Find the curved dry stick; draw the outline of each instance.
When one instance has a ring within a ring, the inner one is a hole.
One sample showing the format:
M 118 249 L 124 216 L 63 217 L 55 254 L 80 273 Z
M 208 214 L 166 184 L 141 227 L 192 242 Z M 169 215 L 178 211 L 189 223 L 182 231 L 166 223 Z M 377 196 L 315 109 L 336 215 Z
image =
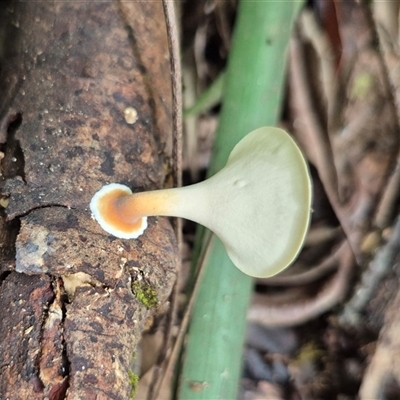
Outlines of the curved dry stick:
M 306 322 L 314 318 L 327 311 L 343 299 L 347 291 L 349 283 L 349 279 L 355 260 L 350 246 L 348 241 L 344 241 L 340 246 L 335 253 L 336 262 L 340 265 L 338 271 L 328 282 L 324 287 L 316 296 L 309 300 L 290 303 L 278 306 L 272 306 L 266 301 L 260 302 L 251 306 L 248 314 L 248 320 L 269 327 L 288 327 L 298 325 Z
M 397 208 L 397 201 L 400 195 L 400 154 L 395 169 L 394 173 L 389 179 L 388 183 L 380 201 L 377 212 L 374 219 L 374 223 L 378 228 L 383 229 L 389 225 L 396 206 Z
M 302 108 L 302 114 L 306 117 L 307 127 L 304 131 L 309 133 L 307 140 L 302 141 L 302 144 L 305 148 L 306 152 L 317 168 L 322 183 L 329 199 L 337 205 L 338 199 L 338 180 L 334 166 L 334 159 L 332 150 L 328 135 L 322 126 L 322 124 L 317 115 L 315 105 L 312 99 L 312 95 L 310 91 L 310 85 L 307 78 L 307 69 L 300 39 L 294 34 L 290 44 L 290 67 L 291 83 L 293 87 L 293 92 L 296 92 L 299 98 L 297 102 Z
M 178 187 L 182 186 L 182 173 L 181 169 L 182 165 L 182 77 L 180 61 L 180 45 L 174 6 L 174 2 L 166 0 L 162 0 L 163 4 L 165 16 L 168 39 L 171 68 L 172 96 L 172 112 L 173 134 L 173 173 L 175 181 L 173 186 Z
M 172 167 L 174 188 L 182 186 L 182 85 L 182 80 L 180 60 L 180 48 L 174 2 L 166 0 L 162 0 L 164 11 L 168 41 L 171 70 L 172 98 L 172 128 L 173 142 Z M 172 339 L 171 332 L 176 320 L 178 305 L 178 299 L 179 281 L 181 266 L 178 266 L 178 270 L 177 279 L 170 299 L 171 303 L 171 308 L 165 329 L 164 345 L 160 352 L 157 363 L 160 368 L 155 368 L 147 397 L 150 400 L 157 398 L 163 379 L 163 367 L 166 363 L 168 350 Z M 180 219 L 175 219 L 174 228 L 177 239 L 178 247 L 180 250 L 182 242 L 182 225 Z
M 399 1 L 392 1 L 388 2 L 383 1 L 379 2 L 373 2 L 373 14 L 382 47 L 385 52 L 390 52 L 398 50 L 398 42 L 399 22 L 398 18 L 399 14 L 399 8 L 400 4 Z
M 375 12 L 369 17 L 375 21 L 376 31 L 376 35 L 382 44 L 383 52 L 378 53 L 380 60 L 382 69 L 388 78 L 390 83 L 388 87 L 393 99 L 393 103 L 399 106 L 400 102 L 400 96 L 396 96 L 396 91 L 395 91 L 397 79 L 395 71 L 397 70 L 388 64 L 389 59 L 385 56 L 390 56 L 395 42 L 397 43 L 398 28 L 397 13 L 391 16 L 397 21 L 393 21 L 391 17 L 384 20 Z M 400 155 L 399 153 L 393 174 L 389 179 L 386 189 L 381 199 L 374 221 L 376 226 L 382 229 L 389 225 L 394 212 L 395 206 L 400 194 Z M 399 9 L 399 2 L 387 3 L 383 3 L 375 4 L 375 8 L 383 8 L 385 13 L 392 9 Z M 385 45 L 386 40 L 380 27 L 380 23 L 384 22 L 388 23 L 387 32 L 390 33 L 391 41 L 390 46 Z M 393 42 L 393 37 L 396 37 L 396 41 Z M 397 115 L 399 114 L 397 110 Z
M 292 275 L 282 276 L 278 275 L 270 278 L 262 279 L 257 279 L 257 284 L 268 286 L 296 286 L 305 285 L 314 282 L 319 279 L 325 276 L 331 272 L 337 269 L 337 262 L 336 255 L 337 254 L 333 253 L 316 266 L 304 272 Z
M 327 102 L 327 108 L 330 109 L 332 100 L 334 98 L 336 77 L 335 74 L 335 54 L 330 41 L 325 31 L 323 31 L 315 16 L 315 12 L 305 9 L 300 15 L 299 22 L 300 30 L 303 35 L 311 44 L 318 56 L 320 61 L 321 79 L 321 84 L 323 93 Z
M 295 272 L 295 266 L 303 266 L 303 262 L 298 261 L 288 270 L 287 274 L 281 274 L 265 279 L 257 279 L 257 284 L 268 286 L 298 286 L 311 283 L 324 277 L 331 272 L 337 269 L 337 266 L 334 252 L 327 257 L 324 258 L 319 264 L 314 267 L 310 268 L 308 262 L 303 268 L 301 272 Z M 338 240 L 342 231 L 340 227 L 328 227 L 311 227 L 306 239 L 305 247 L 311 247 L 334 240 Z

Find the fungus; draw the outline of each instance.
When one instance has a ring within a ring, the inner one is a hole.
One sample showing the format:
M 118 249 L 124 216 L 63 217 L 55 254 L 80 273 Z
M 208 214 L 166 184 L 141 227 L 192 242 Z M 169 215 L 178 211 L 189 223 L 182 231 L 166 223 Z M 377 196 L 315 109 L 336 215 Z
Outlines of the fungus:
M 128 107 L 124 110 L 124 114 L 125 120 L 128 124 L 133 124 L 137 121 L 138 117 L 138 113 L 136 109 L 132 107 Z
M 189 219 L 207 227 L 221 239 L 232 262 L 243 272 L 253 277 L 268 277 L 276 274 L 291 264 L 301 249 L 307 232 L 310 218 L 311 196 L 311 183 L 307 165 L 299 149 L 291 137 L 283 130 L 271 127 L 263 127 L 253 131 L 244 137 L 233 149 L 224 168 L 207 180 L 190 186 L 137 193 L 133 194 L 128 187 L 118 184 L 106 185 L 95 194 L 90 203 L 90 208 L 94 217 L 105 231 L 119 238 L 137 238 L 147 227 L 147 216 L 171 216 Z

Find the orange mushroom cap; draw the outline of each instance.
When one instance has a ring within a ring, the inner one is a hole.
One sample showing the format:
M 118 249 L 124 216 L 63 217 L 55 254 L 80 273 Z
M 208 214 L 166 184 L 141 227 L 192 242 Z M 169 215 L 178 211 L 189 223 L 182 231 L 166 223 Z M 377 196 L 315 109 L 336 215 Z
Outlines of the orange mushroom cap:
M 113 235 L 113 236 L 125 239 L 135 239 L 141 235 L 147 227 L 147 216 L 140 217 L 136 220 L 130 221 L 121 218 L 121 214 L 117 208 L 118 204 L 118 200 L 132 194 L 132 192 L 127 186 L 120 184 L 113 183 L 104 186 L 94 195 L 90 203 L 90 209 L 94 218 L 105 231 Z

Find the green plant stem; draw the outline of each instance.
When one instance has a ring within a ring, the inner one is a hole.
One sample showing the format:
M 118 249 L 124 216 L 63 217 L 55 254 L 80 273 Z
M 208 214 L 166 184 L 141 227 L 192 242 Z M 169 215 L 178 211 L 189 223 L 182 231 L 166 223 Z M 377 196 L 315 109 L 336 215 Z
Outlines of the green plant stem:
M 238 141 L 249 132 L 261 126 L 276 124 L 279 118 L 283 94 L 287 49 L 293 20 L 303 1 L 252 1 L 242 0 L 239 4 L 237 18 L 227 70 L 223 96 L 223 103 L 209 175 L 212 175 L 224 166 L 231 151 Z M 192 320 L 190 326 L 178 398 L 196 400 L 236 399 L 241 370 L 242 351 L 246 326 L 246 315 L 252 291 L 252 279 L 237 270 L 229 259 L 221 242 L 217 239 L 212 242 L 198 294 L 195 301 Z M 202 245 L 197 243 L 198 249 Z

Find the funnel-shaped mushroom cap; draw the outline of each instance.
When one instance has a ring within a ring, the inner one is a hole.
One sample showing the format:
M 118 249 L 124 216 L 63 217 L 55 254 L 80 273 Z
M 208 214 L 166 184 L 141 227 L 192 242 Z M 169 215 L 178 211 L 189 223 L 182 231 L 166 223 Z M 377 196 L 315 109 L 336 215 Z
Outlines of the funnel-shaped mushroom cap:
M 228 255 L 236 266 L 245 273 L 257 277 L 268 277 L 276 274 L 291 264 L 302 247 L 309 225 L 311 205 L 311 183 L 307 165 L 298 147 L 289 135 L 281 129 L 269 127 L 262 127 L 250 133 L 238 143 L 231 153 L 226 166 L 209 180 L 205 182 L 213 186 L 214 195 L 218 200 L 218 206 L 213 209 L 213 216 L 203 223 L 218 235 L 226 247 Z
M 288 266 L 294 260 L 301 248 L 309 225 L 311 201 L 311 184 L 307 165 L 298 147 L 289 135 L 279 128 L 264 127 L 251 132 L 235 146 L 224 168 L 206 181 L 187 187 L 130 194 L 130 189 L 122 186 L 113 184 L 105 186 L 93 197 L 90 207 L 96 219 L 106 231 L 116 236 L 124 238 L 137 237 L 145 222 L 145 216 L 158 215 L 183 217 L 197 222 L 209 228 L 222 240 L 229 256 L 235 265 L 246 274 L 257 277 L 268 277 L 276 274 Z

